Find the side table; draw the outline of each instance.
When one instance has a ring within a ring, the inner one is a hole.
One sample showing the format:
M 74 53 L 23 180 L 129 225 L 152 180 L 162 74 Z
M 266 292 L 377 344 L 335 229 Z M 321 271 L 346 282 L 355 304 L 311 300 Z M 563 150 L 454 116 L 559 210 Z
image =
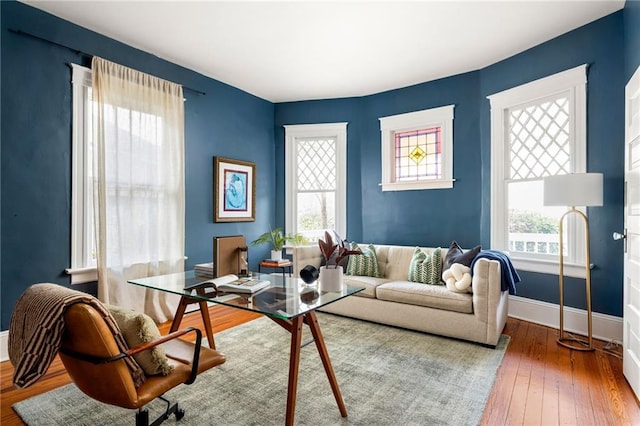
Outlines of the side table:
M 263 268 L 274 269 L 280 269 L 282 273 L 284 279 L 287 272 L 290 278 L 292 274 L 292 269 L 293 263 L 290 261 L 278 263 L 276 262 L 272 262 L 268 260 L 264 260 L 259 263 L 258 268 L 258 272 L 261 273 Z

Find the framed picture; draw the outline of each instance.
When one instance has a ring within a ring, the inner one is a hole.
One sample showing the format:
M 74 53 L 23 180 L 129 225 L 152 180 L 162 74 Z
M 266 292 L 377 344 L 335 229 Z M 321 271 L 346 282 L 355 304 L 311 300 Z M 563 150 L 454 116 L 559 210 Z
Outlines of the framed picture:
M 255 221 L 255 163 L 214 156 L 214 222 L 232 222 Z

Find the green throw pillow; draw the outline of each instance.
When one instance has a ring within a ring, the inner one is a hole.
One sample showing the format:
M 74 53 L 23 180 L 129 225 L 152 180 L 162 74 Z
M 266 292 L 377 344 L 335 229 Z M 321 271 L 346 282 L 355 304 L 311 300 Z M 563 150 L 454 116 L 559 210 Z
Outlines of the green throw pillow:
M 112 305 L 105 305 L 115 320 L 129 348 L 131 348 L 159 339 L 161 336 L 158 328 L 154 321 L 147 315 L 130 309 Z M 164 348 L 160 345 L 150 349 L 132 356 L 148 376 L 160 374 L 167 375 L 174 369 L 168 362 Z
M 426 254 L 417 246 L 414 251 L 413 257 L 410 263 L 408 277 L 409 281 L 435 285 L 443 285 L 441 280 L 442 272 L 442 255 L 440 247 L 436 249 L 429 255 Z
M 351 250 L 359 250 L 363 253 L 360 255 L 350 255 L 346 274 L 348 275 L 380 277 L 377 259 L 374 246 L 370 244 L 367 248 L 361 250 L 355 242 L 351 242 Z

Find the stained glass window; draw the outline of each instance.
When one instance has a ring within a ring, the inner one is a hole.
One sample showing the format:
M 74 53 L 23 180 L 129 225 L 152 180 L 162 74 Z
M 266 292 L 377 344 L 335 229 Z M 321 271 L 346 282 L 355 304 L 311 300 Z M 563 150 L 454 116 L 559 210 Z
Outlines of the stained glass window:
M 395 133 L 395 173 L 396 181 L 406 181 L 432 179 L 437 179 L 441 177 L 441 156 L 442 152 L 441 139 L 441 129 L 439 126 L 415 130 Z
M 454 104 L 400 114 L 380 118 L 381 141 L 382 191 L 396 191 L 453 188 L 453 130 Z

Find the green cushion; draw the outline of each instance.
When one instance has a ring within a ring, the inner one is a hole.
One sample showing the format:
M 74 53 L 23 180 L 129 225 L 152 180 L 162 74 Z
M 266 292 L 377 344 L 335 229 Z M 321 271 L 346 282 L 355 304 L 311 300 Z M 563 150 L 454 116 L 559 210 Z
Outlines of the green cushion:
M 130 309 L 111 305 L 106 305 L 121 331 L 124 338 L 129 348 L 133 348 L 142 344 L 154 341 L 161 337 L 158 327 L 152 319 L 148 315 L 134 311 Z M 132 356 L 138 363 L 147 375 L 155 375 L 159 374 L 166 375 L 170 373 L 173 368 L 168 362 L 164 348 L 160 345 Z
M 440 248 L 436 248 L 429 256 L 418 247 L 416 247 L 409 267 L 408 280 L 414 282 L 435 285 L 445 285 L 441 280 L 442 272 L 442 253 Z
M 374 246 L 370 244 L 367 248 L 361 249 L 355 242 L 351 242 L 351 250 L 359 250 L 363 253 L 360 255 L 350 255 L 347 267 L 346 275 L 380 277 L 377 259 Z

